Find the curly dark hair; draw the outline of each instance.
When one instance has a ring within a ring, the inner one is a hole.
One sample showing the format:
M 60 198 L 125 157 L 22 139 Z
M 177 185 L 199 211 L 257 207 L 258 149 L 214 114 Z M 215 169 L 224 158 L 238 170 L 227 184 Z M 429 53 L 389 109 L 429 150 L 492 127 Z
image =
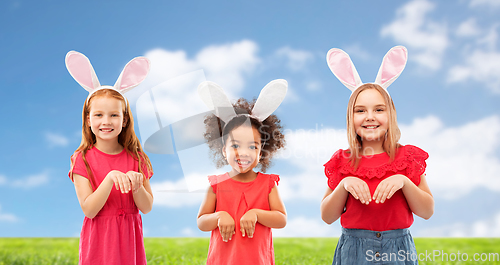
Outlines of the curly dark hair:
M 204 137 L 208 144 L 210 149 L 210 155 L 218 168 L 228 164 L 223 155 L 222 150 L 229 134 L 232 130 L 240 126 L 249 119 L 253 128 L 257 129 L 260 132 L 262 144 L 261 158 L 257 166 L 264 174 L 271 165 L 271 159 L 280 148 L 284 148 L 285 144 L 285 139 L 280 119 L 276 115 L 272 114 L 262 122 L 250 116 L 243 115 L 235 117 L 226 124 L 214 114 L 206 116 L 204 121 L 205 125 L 205 129 Z M 233 105 L 236 114 L 250 114 L 256 100 L 249 102 L 243 98 L 239 98 Z

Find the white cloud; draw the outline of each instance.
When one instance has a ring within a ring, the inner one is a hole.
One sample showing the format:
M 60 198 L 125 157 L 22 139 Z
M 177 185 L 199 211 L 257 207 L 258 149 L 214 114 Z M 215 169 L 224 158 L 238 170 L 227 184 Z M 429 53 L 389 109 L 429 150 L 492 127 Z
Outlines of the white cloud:
M 44 136 L 50 147 L 65 147 L 67 146 L 69 142 L 68 138 L 60 134 L 49 132 L 45 132 Z
M 197 87 L 201 82 L 208 80 L 216 82 L 223 88 L 230 99 L 235 99 L 244 86 L 246 76 L 252 74 L 260 59 L 257 55 L 258 47 L 256 43 L 248 40 L 243 41 L 216 46 L 216 45 L 205 47 L 192 58 L 188 58 L 186 51 L 171 51 L 160 49 L 151 50 L 144 55 L 150 59 L 152 65 L 149 76 L 137 91 L 128 99 L 134 102 L 133 97 L 138 97 L 136 108 L 139 128 L 143 142 L 152 134 L 159 130 L 156 113 L 158 113 L 163 127 L 175 122 L 204 112 L 208 110 L 197 94 Z M 145 88 L 153 87 L 150 93 L 144 93 Z
M 500 160 L 496 152 L 500 147 L 500 117 L 492 116 L 456 127 L 447 127 L 436 117 L 430 117 L 415 119 L 410 125 L 400 124 L 402 135 L 401 143 L 415 145 L 427 151 L 430 155 L 426 172 L 429 185 L 435 196 L 445 197 L 451 199 L 464 195 L 476 188 L 483 187 L 496 191 L 500 191 Z M 327 187 L 327 180 L 324 174 L 323 164 L 327 162 L 333 153 L 340 148 L 344 149 L 348 147 L 346 135 L 346 131 L 329 128 L 318 128 L 309 130 L 285 131 L 287 139 L 287 148 L 277 156 L 281 159 L 285 159 L 288 164 L 297 167 L 295 174 L 291 174 L 279 184 L 280 193 L 284 201 L 299 200 L 320 201 Z
M 500 7 L 500 1 L 498 0 L 471 0 L 470 2 L 470 6 L 472 7 L 481 6 L 492 7 L 497 8 L 495 7 Z
M 500 52 L 494 51 L 476 50 L 466 56 L 464 64 L 455 66 L 449 69 L 447 76 L 447 82 L 452 83 L 463 82 L 468 80 L 472 80 L 481 83 L 495 93 L 500 93 L 500 77 L 499 73 L 500 65 Z
M 427 228 L 419 230 L 419 235 L 423 237 L 489 237 L 500 237 L 500 211 L 491 217 L 483 220 L 478 220 L 472 223 L 457 222 L 449 224 Z
M 500 117 L 492 116 L 456 127 L 445 127 L 438 118 L 432 116 L 420 119 L 415 119 L 411 125 L 400 125 L 402 133 L 401 143 L 411 143 L 427 151 L 430 155 L 426 172 L 429 185 L 435 195 L 451 198 L 455 198 L 468 193 L 475 188 L 483 187 L 496 191 L 500 191 L 500 178 L 498 174 L 500 170 L 500 160 L 496 152 L 500 147 Z
M 489 30 L 483 38 L 479 38 L 477 42 L 478 45 L 482 45 L 488 50 L 496 50 L 497 45 L 498 41 L 498 34 L 497 30 L 498 28 L 498 24 L 494 24 Z
M 194 71 L 202 69 L 206 74 L 208 79 L 217 83 L 227 90 L 240 91 L 244 85 L 245 75 L 252 73 L 260 60 L 256 53 L 258 52 L 258 46 L 255 42 L 248 40 L 221 45 L 213 45 L 204 48 L 195 55 L 192 59 L 187 56 L 186 52 L 182 50 L 176 51 L 171 51 L 160 49 L 156 49 L 146 52 L 145 56 L 151 61 L 151 69 L 148 77 L 146 81 L 150 86 L 155 85 L 172 78 Z M 183 93 L 183 91 L 169 91 L 178 95 Z
M 463 22 L 458 26 L 456 31 L 456 35 L 460 37 L 473 37 L 478 36 L 481 32 L 481 30 L 477 24 L 477 22 L 475 18 L 471 18 Z
M 392 22 L 381 29 L 381 37 L 391 37 L 395 41 L 411 48 L 412 54 L 412 60 L 424 67 L 430 70 L 436 70 L 440 69 L 444 51 L 448 45 L 447 28 L 445 23 L 440 23 L 433 21 L 426 16 L 435 9 L 435 4 L 426 0 L 414 0 L 399 8 L 396 12 L 396 18 Z
M 284 159 L 288 163 L 297 167 L 296 174 L 291 174 L 286 177 L 286 181 L 281 181 L 279 185 L 280 194 L 285 201 L 305 199 L 313 201 L 321 201 L 323 195 L 326 189 L 327 178 L 325 177 L 323 164 L 327 162 L 336 150 L 340 148 L 348 148 L 347 144 L 346 131 L 342 129 L 339 130 L 331 128 L 318 128 L 307 130 L 302 129 L 296 130 L 284 130 L 286 136 L 287 144 L 286 148 L 277 155 L 277 159 Z
M 39 173 L 41 174 L 32 175 L 27 177 L 23 179 L 17 179 L 9 183 L 10 186 L 20 188 L 28 189 L 44 185 L 48 183 L 49 179 L 48 173 Z
M 10 180 L 6 177 L 2 175 L 0 175 L 0 185 L 13 187 L 17 188 L 21 188 L 28 189 L 40 186 L 47 184 L 49 180 L 49 176 L 48 173 L 44 172 L 44 173 L 37 174 L 25 177 L 20 179 Z
M 203 200 L 206 190 L 195 191 L 189 192 L 185 179 L 181 179 L 175 182 L 169 181 L 159 182 L 161 183 L 152 182 L 151 185 L 154 195 L 154 205 L 172 208 L 176 208 L 194 206 L 199 206 Z
M 20 219 L 16 216 L 14 214 L 4 213 L 2 212 L 1 205 L 0 206 L 0 222 L 18 222 Z
M 213 45 L 203 49 L 196 57 L 196 60 L 201 68 L 205 70 L 208 79 L 214 81 L 224 87 L 226 87 L 231 90 L 240 90 L 244 85 L 244 75 L 252 73 L 257 65 L 260 61 L 256 54 L 258 50 L 258 46 L 255 42 L 247 40 L 242 40 L 244 41 L 218 46 Z
M 498 23 L 493 24 L 489 30 L 482 30 L 478 28 L 476 20 L 472 18 L 460 24 L 457 30 L 457 35 L 464 37 L 473 37 L 470 42 L 463 45 L 462 52 L 463 55 L 458 58 L 463 58 L 461 63 L 453 66 L 447 71 L 446 80 L 450 84 L 472 80 L 482 84 L 494 93 L 500 93 L 500 76 L 498 75 L 500 67 L 500 52 L 497 48 L 498 40 Z
M 287 225 L 282 229 L 272 229 L 273 237 L 337 237 L 341 235 L 340 225 L 336 221 L 333 225 L 328 225 L 322 221 L 320 217 L 312 218 L 300 216 L 287 221 Z
M 281 48 L 277 50 L 275 54 L 279 57 L 283 57 L 287 59 L 287 63 L 286 65 L 291 71 L 295 72 L 300 71 L 306 69 L 306 64 L 314 60 L 314 56 L 312 52 L 301 50 L 293 49 L 287 46 Z

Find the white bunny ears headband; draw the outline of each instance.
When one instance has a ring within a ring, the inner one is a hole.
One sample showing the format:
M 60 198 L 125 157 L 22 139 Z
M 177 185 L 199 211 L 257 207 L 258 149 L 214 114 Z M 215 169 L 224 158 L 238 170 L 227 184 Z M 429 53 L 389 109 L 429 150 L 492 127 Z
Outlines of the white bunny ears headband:
M 389 95 L 387 88 L 389 86 L 397 79 L 404 69 L 406 64 L 408 55 L 407 50 L 404 46 L 395 46 L 387 52 L 383 59 L 374 83 L 380 85 L 387 93 Z M 327 62 L 330 69 L 337 78 L 349 89 L 353 92 L 363 84 L 348 54 L 341 49 L 333 48 L 327 53 Z
M 246 114 L 242 114 L 238 115 L 234 110 L 233 106 L 221 87 L 215 83 L 210 81 L 202 82 L 198 87 L 198 93 L 202 100 L 214 113 L 218 117 L 226 124 L 234 118 L 238 116 L 244 115 L 252 117 L 262 122 L 276 110 L 284 99 L 287 91 L 288 84 L 286 80 L 282 79 L 277 79 L 270 82 L 262 89 L 258 98 L 252 110 L 250 115 Z
M 88 100 L 92 94 L 101 89 L 112 89 L 122 94 L 139 85 L 146 77 L 149 72 L 150 67 L 150 63 L 148 59 L 144 57 L 137 57 L 128 62 L 121 73 L 114 86 L 101 86 L 99 82 L 96 74 L 88 58 L 81 53 L 75 51 L 71 51 L 67 53 L 65 60 L 66 66 L 71 75 L 83 88 L 89 92 L 87 99 Z

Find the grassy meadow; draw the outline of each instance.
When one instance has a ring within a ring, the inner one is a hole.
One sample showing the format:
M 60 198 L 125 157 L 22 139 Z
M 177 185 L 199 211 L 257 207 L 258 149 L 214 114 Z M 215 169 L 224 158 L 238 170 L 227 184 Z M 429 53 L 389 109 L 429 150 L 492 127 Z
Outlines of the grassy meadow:
M 499 258 L 500 252 L 500 238 L 416 238 L 415 242 L 420 258 L 420 264 L 500 264 Z M 0 238 L 0 265 L 9 265 L 26 264 L 33 265 L 46 264 L 57 265 L 78 263 L 78 238 Z M 145 238 L 145 246 L 149 264 L 205 264 L 206 256 L 209 242 L 209 238 Z M 274 238 L 276 264 L 331 264 L 334 251 L 338 238 Z M 485 259 L 492 258 L 496 260 L 481 261 L 481 258 Z M 461 261 L 466 257 L 470 261 Z M 475 256 L 479 261 L 473 261 Z

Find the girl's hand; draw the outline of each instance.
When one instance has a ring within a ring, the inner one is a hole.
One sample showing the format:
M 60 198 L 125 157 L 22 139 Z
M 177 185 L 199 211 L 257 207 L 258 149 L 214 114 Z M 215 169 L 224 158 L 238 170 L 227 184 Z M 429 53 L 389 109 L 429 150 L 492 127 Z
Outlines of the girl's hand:
M 255 227 L 257 220 L 257 215 L 252 209 L 248 211 L 241 217 L 240 222 L 240 231 L 242 232 L 242 236 L 245 237 L 245 233 L 248 237 L 249 238 L 253 238 L 253 235 L 255 231 Z
M 143 174 L 134 171 L 130 171 L 125 174 L 129 177 L 130 182 L 132 186 L 133 193 L 135 193 L 143 186 L 144 180 Z
M 373 199 L 377 203 L 384 203 L 386 199 L 390 199 L 395 192 L 404 187 L 405 184 L 408 179 L 406 176 L 400 174 L 396 174 L 381 181 L 374 192 Z
M 354 198 L 361 201 L 361 203 L 366 204 L 368 205 L 371 201 L 371 197 L 369 188 L 366 182 L 356 177 L 345 177 L 341 182 L 344 188 L 347 192 L 351 193 Z
M 217 212 L 218 214 L 218 225 L 219 231 L 224 242 L 227 242 L 232 239 L 232 235 L 235 234 L 235 224 L 234 220 L 229 213 L 228 213 L 224 211 Z
M 121 172 L 116 170 L 112 170 L 106 175 L 106 179 L 109 179 L 114 182 L 114 183 L 116 190 L 120 190 L 123 193 L 128 193 L 131 189 L 130 181 L 129 176 Z

